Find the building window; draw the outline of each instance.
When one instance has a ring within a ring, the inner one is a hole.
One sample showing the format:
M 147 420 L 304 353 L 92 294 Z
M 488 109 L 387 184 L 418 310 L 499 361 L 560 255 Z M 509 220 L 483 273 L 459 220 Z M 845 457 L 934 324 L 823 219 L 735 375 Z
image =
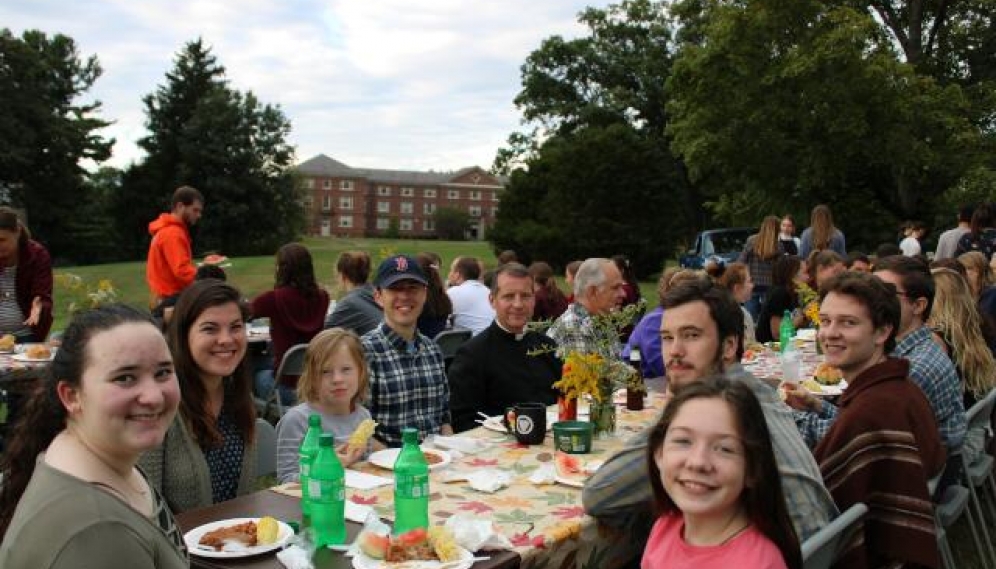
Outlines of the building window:
M 451 190 L 453 189 L 449 190 L 448 191 L 447 195 L 448 199 L 459 199 L 459 191 L 457 190 Z
M 426 198 L 435 198 L 436 196 L 436 189 L 425 189 L 422 195 Z
M 339 217 L 338 227 L 343 228 L 353 228 L 353 215 L 344 215 Z
M 311 178 L 305 179 L 304 186 L 304 187 L 308 189 L 314 189 L 315 185 L 315 180 Z
M 423 212 L 426 214 L 433 214 L 436 210 L 436 204 L 430 203 L 424 203 L 423 206 Z
M 390 202 L 384 201 L 377 201 L 377 213 L 390 213 Z
M 480 217 L 481 213 L 481 207 L 479 206 L 469 206 L 468 211 L 470 216 L 475 217 Z
M 313 208 L 314 204 L 314 200 L 312 196 L 309 195 L 304 197 L 303 202 L 304 206 L 308 209 L 309 209 Z
M 400 207 L 400 214 L 413 214 L 413 202 L 401 202 Z
M 343 190 L 348 191 L 352 191 L 354 188 L 354 184 L 352 180 L 343 180 L 341 181 L 340 182 L 340 189 Z
M 392 196 L 391 187 L 387 186 L 378 186 L 377 192 L 378 196 Z
M 399 229 L 403 231 L 411 231 L 413 227 L 413 223 L 411 219 L 401 219 L 399 222 Z
M 470 199 L 473 200 L 478 200 L 478 202 L 481 198 L 481 192 L 476 190 L 470 192 Z
M 322 210 L 326 212 L 331 211 L 332 207 L 332 198 L 329 194 L 323 197 L 322 206 Z
M 410 187 L 402 187 L 401 190 L 401 196 L 404 197 L 414 197 L 414 188 Z
M 428 220 L 423 220 L 422 227 L 424 231 L 433 231 L 434 229 L 434 220 L 426 219 Z
M 353 196 L 341 196 L 339 199 L 339 208 L 346 210 L 353 210 Z
M 498 192 L 496 191 L 492 192 L 491 193 L 491 201 L 499 201 Z
M 390 225 L 390 220 L 387 218 L 377 218 L 376 223 L 376 228 L 379 230 L 385 230 L 389 229 Z
M 328 190 L 332 189 L 332 181 L 330 180 L 324 180 L 323 183 L 323 189 Z

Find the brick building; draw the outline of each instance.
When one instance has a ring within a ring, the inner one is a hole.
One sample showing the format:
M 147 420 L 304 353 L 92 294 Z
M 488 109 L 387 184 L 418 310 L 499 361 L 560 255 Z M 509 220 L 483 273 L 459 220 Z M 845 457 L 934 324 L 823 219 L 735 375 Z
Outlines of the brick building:
M 468 167 L 455 172 L 426 172 L 353 168 L 324 155 L 320 154 L 298 165 L 297 171 L 303 177 L 306 192 L 304 199 L 308 234 L 318 236 L 367 237 L 382 235 L 389 230 L 394 219 L 401 237 L 436 237 L 433 212 L 442 207 L 459 209 L 468 212 L 470 224 L 467 238 L 481 240 L 494 221 L 503 187 L 501 180 L 479 167 Z

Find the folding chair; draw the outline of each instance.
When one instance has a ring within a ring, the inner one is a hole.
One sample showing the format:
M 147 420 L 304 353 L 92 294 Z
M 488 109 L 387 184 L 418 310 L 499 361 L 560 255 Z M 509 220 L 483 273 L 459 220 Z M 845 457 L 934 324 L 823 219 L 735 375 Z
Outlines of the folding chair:
M 996 552 L 993 547 L 993 543 L 988 530 L 982 502 L 979 497 L 980 493 L 987 499 L 989 510 L 996 521 L 996 481 L 994 481 L 994 466 L 996 459 L 992 456 L 985 452 L 986 443 L 991 435 L 989 431 L 991 419 L 996 405 L 996 388 L 969 409 L 966 414 L 969 432 L 977 430 L 985 432 L 982 451 L 970 462 L 963 452 L 963 479 L 971 494 L 971 504 L 980 522 L 982 539 L 994 567 L 996 567 Z
M 804 569 L 828 569 L 844 550 L 853 536 L 861 529 L 861 523 L 868 511 L 868 507 L 862 503 L 856 503 L 849 508 L 825 527 L 809 537 L 801 545 Z
M 270 392 L 261 397 L 255 398 L 258 416 L 263 417 L 269 417 L 271 405 L 274 405 L 277 411 L 277 419 L 283 416 L 284 410 L 278 387 L 280 378 L 286 375 L 300 375 L 304 372 L 305 357 L 308 344 L 296 344 L 285 353 L 280 365 L 274 375 L 274 382 Z
M 973 513 L 969 508 L 969 504 L 971 496 L 968 489 L 958 484 L 953 484 L 947 487 L 941 496 L 937 498 L 937 488 L 944 474 L 943 469 L 942 472 L 928 482 L 929 494 L 935 497 L 934 512 L 936 534 L 942 562 L 942 568 L 947 569 L 956 569 L 957 565 L 948 538 L 947 530 L 955 524 L 964 514 L 967 518 L 974 542 L 980 555 L 985 560 L 985 552 L 981 542 Z
M 257 418 L 255 426 L 256 438 L 257 468 L 257 476 L 271 476 L 275 475 L 277 470 L 276 465 L 277 438 L 275 428 L 269 422 L 262 418 Z
M 457 329 L 444 330 L 435 336 L 434 340 L 441 350 L 443 354 L 445 365 L 447 369 L 455 356 L 457 351 L 460 346 L 472 337 L 472 331 L 468 329 L 457 328 Z

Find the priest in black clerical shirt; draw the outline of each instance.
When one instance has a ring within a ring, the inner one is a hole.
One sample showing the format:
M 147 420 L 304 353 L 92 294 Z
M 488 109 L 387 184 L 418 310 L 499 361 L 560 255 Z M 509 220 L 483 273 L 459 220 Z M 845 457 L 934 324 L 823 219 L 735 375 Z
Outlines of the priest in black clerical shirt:
M 526 268 L 517 262 L 499 266 L 489 298 L 497 316 L 490 326 L 460 347 L 448 371 L 451 398 L 450 406 L 454 431 L 460 432 L 477 426 L 478 411 L 491 416 L 502 415 L 507 407 L 523 402 L 539 402 L 549 405 L 556 402 L 557 392 L 551 385 L 560 379 L 562 363 L 554 354 L 556 343 L 545 335 L 535 332 L 525 332 L 524 328 L 532 316 L 535 304 L 533 280 Z

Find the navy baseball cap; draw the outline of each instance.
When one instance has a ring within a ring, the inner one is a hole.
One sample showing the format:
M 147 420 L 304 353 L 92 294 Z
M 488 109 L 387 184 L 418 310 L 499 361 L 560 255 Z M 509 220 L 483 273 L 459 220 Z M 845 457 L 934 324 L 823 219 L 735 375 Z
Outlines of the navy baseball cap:
M 427 286 L 427 280 L 419 264 L 413 257 L 405 255 L 396 255 L 385 259 L 380 265 L 375 276 L 374 285 L 378 288 L 386 288 L 402 280 L 411 280 Z

